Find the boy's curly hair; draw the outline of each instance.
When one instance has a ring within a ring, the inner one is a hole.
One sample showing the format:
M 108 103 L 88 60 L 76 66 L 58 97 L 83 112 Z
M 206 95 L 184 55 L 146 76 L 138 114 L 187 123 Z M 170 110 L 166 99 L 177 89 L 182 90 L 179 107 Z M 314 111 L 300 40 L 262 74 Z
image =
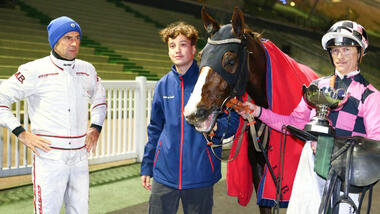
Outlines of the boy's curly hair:
M 194 26 L 187 24 L 184 22 L 175 22 L 169 25 L 165 28 L 160 31 L 160 35 L 162 39 L 165 43 L 167 43 L 169 38 L 175 39 L 179 34 L 181 34 L 191 41 L 191 45 L 195 45 L 197 41 L 198 37 L 198 32 L 195 28 Z

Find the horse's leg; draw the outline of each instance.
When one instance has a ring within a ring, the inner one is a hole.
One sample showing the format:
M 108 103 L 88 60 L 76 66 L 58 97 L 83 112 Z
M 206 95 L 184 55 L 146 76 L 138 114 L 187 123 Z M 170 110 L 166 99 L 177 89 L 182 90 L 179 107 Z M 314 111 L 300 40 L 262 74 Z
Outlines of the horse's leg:
M 265 160 L 262 153 L 256 151 L 253 145 L 252 139 L 250 135 L 249 133 L 248 156 L 252 169 L 252 175 L 253 183 L 255 190 L 256 194 L 257 193 L 260 181 L 263 175 L 265 163 Z M 260 206 L 260 214 L 270 214 L 271 212 L 271 207 L 268 207 Z
M 264 168 L 265 164 L 265 160 L 261 152 L 257 152 L 254 147 L 252 141 L 251 143 L 250 141 L 248 148 L 248 157 L 252 167 L 252 176 L 255 189 L 256 193 L 258 190 L 258 186 L 262 176 L 263 176 Z M 250 140 L 251 141 L 251 137 Z

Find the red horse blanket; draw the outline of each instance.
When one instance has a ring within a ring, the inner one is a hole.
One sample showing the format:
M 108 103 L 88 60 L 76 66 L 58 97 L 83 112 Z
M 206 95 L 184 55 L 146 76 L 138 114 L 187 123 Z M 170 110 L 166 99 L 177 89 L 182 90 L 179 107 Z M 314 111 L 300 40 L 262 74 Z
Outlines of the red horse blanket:
M 267 67 L 267 93 L 269 108 L 274 112 L 286 115 L 290 114 L 300 101 L 302 96 L 302 84 L 308 85 L 313 80 L 318 78 L 314 71 L 305 65 L 298 63 L 283 52 L 271 42 L 267 40 L 262 42 L 264 48 L 266 53 Z M 243 140 L 239 154 L 235 159 L 227 164 L 227 194 L 238 197 L 238 203 L 244 206 L 248 204 L 253 190 L 252 181 L 252 175 L 247 155 L 247 133 L 244 133 Z M 280 202 L 280 207 L 287 207 L 290 197 L 294 179 L 304 142 L 289 136 L 286 140 L 283 168 L 283 174 L 281 186 L 282 198 Z M 273 207 L 276 199 L 276 187 L 266 165 L 264 175 L 260 183 L 257 195 L 257 205 Z M 268 146 L 268 157 L 277 180 L 280 176 L 280 162 L 281 132 L 270 129 L 270 140 Z M 234 154 L 238 138 L 236 138 L 230 152 L 230 156 Z M 240 133 L 241 127 L 239 127 L 235 137 Z M 243 122 L 241 119 L 240 126 L 242 126 Z

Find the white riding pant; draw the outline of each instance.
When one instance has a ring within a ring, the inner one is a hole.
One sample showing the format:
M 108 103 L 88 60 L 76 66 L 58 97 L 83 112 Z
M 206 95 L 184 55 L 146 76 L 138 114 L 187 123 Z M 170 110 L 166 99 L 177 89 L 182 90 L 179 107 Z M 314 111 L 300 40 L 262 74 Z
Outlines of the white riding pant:
M 326 180 L 319 176 L 314 172 L 314 156 L 313 152 L 311 148 L 310 142 L 306 142 L 302 151 L 293 185 L 292 193 L 287 210 L 287 214 L 298 214 L 302 213 L 313 214 L 318 214 L 318 212 L 321 201 Z M 345 203 L 339 203 L 339 214 L 353 214 L 353 208 L 349 204 Z M 357 207 L 359 203 L 359 194 L 349 193 L 349 195 L 356 205 Z
M 65 202 L 65 214 L 88 214 L 89 180 L 88 155 L 85 147 L 83 148 L 78 150 L 62 150 L 54 149 L 46 153 L 40 150 L 40 156 L 34 155 L 33 160 L 32 175 L 34 190 L 34 214 L 59 214 L 62 206 L 63 201 Z

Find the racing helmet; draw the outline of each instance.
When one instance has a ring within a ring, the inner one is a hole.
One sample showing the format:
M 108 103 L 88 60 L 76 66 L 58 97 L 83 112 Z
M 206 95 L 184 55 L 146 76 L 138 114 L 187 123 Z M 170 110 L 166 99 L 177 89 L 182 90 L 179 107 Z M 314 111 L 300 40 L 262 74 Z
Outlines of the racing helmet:
M 366 31 L 364 27 L 357 23 L 353 21 L 348 20 L 344 20 L 335 23 L 322 38 L 322 45 L 323 49 L 328 51 L 331 59 L 330 50 L 332 46 L 356 46 L 360 47 L 359 54 L 359 63 L 362 57 L 366 54 L 368 46 L 368 39 Z

